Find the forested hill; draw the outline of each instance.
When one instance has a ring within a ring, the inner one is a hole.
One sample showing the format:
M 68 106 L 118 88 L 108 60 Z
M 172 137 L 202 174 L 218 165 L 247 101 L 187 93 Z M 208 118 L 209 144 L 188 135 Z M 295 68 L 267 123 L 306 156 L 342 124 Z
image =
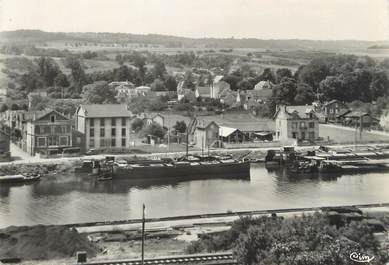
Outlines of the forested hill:
M 189 38 L 173 36 L 153 34 L 142 35 L 138 34 L 120 33 L 73 33 L 51 32 L 46 32 L 38 30 L 18 30 L 14 31 L 6 31 L 0 32 L 0 41 L 19 42 L 33 44 L 43 43 L 49 41 L 76 41 L 114 43 L 137 43 L 159 45 L 167 47 L 187 47 L 210 48 L 251 48 L 274 49 L 296 50 L 297 49 L 326 50 L 339 50 L 366 49 L 373 46 L 389 45 L 389 42 L 383 41 L 366 41 L 346 40 L 332 41 L 288 39 L 282 40 L 267 40 L 251 38 L 245 38 L 241 39 L 233 38 Z

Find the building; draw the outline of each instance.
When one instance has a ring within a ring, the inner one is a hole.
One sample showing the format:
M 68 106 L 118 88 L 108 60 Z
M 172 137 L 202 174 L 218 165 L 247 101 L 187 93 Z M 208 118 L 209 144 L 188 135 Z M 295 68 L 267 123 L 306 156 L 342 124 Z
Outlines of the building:
M 343 113 L 349 109 L 347 106 L 347 105 L 340 101 L 335 99 L 324 103 L 321 108 L 321 111 L 323 115 L 325 120 L 323 121 L 328 122 L 336 122 L 337 116 L 342 113 Z
M 346 126 L 355 127 L 370 128 L 375 127 L 379 124 L 379 120 L 374 117 L 370 114 L 366 112 L 358 111 L 350 111 L 341 116 L 340 119 L 341 120 L 343 125 Z
M 245 141 L 245 135 L 238 129 L 230 127 L 222 126 L 220 126 L 219 129 L 219 135 L 220 139 L 222 142 L 231 143 L 240 143 L 244 141 Z
M 72 130 L 72 120 L 69 118 L 54 110 L 46 110 L 42 111 L 30 112 L 26 123 L 24 135 L 25 146 L 24 144 L 25 151 L 31 155 L 38 153 L 49 156 L 49 155 L 62 154 L 67 149 L 73 147 Z
M 147 86 L 140 86 L 135 88 L 135 93 L 136 91 L 137 96 L 145 96 L 149 94 L 150 94 L 151 90 L 151 88 Z
M 126 148 L 130 146 L 132 113 L 128 109 L 126 105 L 116 104 L 92 104 L 88 105 L 81 105 L 77 108 L 75 116 L 75 130 L 84 135 L 85 139 L 85 145 L 81 151 L 86 151 L 92 149 L 121 148 Z
M 215 77 L 211 85 L 210 86 L 210 97 L 216 99 L 220 98 L 220 92 L 226 89 L 230 89 L 230 85 L 226 82 L 222 80 L 225 77 L 221 75 L 219 75 Z
M 197 86 L 195 92 L 196 99 L 197 98 L 210 98 L 211 96 L 211 90 L 209 86 Z
M 303 106 L 284 106 L 279 106 L 274 117 L 276 125 L 276 139 L 282 142 L 291 142 L 294 138 L 299 142 L 304 141 L 308 141 L 312 143 L 318 139 L 319 135 L 319 124 L 317 116 L 315 114 L 314 107 L 309 105 Z
M 388 131 L 389 131 L 389 109 L 385 109 L 382 113 L 381 117 L 380 118 L 379 124 L 383 130 Z
M 165 126 L 165 118 L 160 114 L 153 114 L 143 113 L 138 115 L 138 118 L 142 119 L 145 125 L 151 125 L 152 123 L 156 123 L 163 127 Z
M 261 81 L 257 83 L 254 87 L 254 90 L 258 91 L 262 90 L 266 89 L 264 90 L 268 90 L 270 89 L 271 91 L 273 84 L 268 80 L 266 81 Z
M 216 123 L 212 121 L 213 122 L 198 121 L 197 124 L 196 128 L 194 132 L 194 140 L 197 147 L 202 149 L 203 150 L 213 146 L 218 142 L 219 138 L 219 127 Z

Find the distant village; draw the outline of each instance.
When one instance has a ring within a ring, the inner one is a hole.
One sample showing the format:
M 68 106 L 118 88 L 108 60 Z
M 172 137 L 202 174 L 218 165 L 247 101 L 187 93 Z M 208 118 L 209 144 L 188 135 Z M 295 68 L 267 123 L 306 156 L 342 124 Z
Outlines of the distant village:
M 259 81 L 252 90 L 242 91 L 232 91 L 222 75 L 216 75 L 208 85 L 196 86 L 194 91 L 183 86 L 184 81 L 178 82 L 177 91 L 153 91 L 147 86 L 136 86 L 128 81 L 116 81 L 108 84 L 119 94 L 130 99 L 141 96 L 148 97 L 170 96 L 169 108 L 185 100 L 188 94 L 193 93 L 197 100 L 204 101 L 210 99 L 220 102 L 224 108 L 212 114 L 202 114 L 202 108 L 197 108 L 198 115 L 189 116 L 179 112 L 155 112 L 133 113 L 126 104 L 79 104 L 75 113 L 66 115 L 50 108 L 38 111 L 22 110 L 6 110 L 0 114 L 2 133 L 0 144 L 0 153 L 2 162 L 11 160 L 10 146 L 11 142 L 30 156 L 55 157 L 77 156 L 93 153 L 124 153 L 148 145 L 166 146 L 172 144 L 187 145 L 198 150 L 207 150 L 217 148 L 239 148 L 276 147 L 288 145 L 316 145 L 330 143 L 332 139 L 320 138 L 319 123 L 327 123 L 350 127 L 360 131 L 373 129 L 389 130 L 389 112 L 387 111 L 380 117 L 374 117 L 367 112 L 355 111 L 339 100 L 333 100 L 322 103 L 316 101 L 309 105 L 278 105 L 273 119 L 257 118 L 250 105 L 265 101 L 270 97 L 273 84 L 269 81 Z M 161 132 L 140 135 L 137 131 L 136 123 L 146 126 L 155 125 L 162 128 Z M 37 94 L 46 97 L 45 92 L 31 92 L 28 97 L 30 107 L 32 98 Z M 239 111 L 229 112 L 224 110 L 232 107 Z

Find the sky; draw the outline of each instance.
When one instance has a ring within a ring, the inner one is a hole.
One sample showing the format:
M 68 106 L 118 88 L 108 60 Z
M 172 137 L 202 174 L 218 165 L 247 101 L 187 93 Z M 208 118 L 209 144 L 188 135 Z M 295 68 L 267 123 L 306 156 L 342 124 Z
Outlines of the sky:
M 290 39 L 349 40 L 389 40 L 389 0 L 0 0 L 0 30 L 31 29 L 37 29 L 54 32 L 118 32 L 142 34 L 152 33 L 179 36 L 201 38 L 206 37 L 231 38 Z

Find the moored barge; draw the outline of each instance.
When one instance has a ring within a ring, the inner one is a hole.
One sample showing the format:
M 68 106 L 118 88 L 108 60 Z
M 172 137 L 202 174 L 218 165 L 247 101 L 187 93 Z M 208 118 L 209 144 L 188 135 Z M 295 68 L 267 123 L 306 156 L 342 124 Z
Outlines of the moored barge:
M 209 177 L 225 175 L 240 177 L 250 177 L 250 161 L 236 160 L 231 158 L 227 159 L 223 159 L 216 157 L 204 157 L 192 156 L 184 159 L 175 160 L 166 160 L 140 161 L 128 163 L 121 163 L 111 162 L 102 164 L 99 171 L 99 176 L 109 176 L 113 178 L 128 178 L 132 179 L 147 178 L 159 178 L 192 177 Z

